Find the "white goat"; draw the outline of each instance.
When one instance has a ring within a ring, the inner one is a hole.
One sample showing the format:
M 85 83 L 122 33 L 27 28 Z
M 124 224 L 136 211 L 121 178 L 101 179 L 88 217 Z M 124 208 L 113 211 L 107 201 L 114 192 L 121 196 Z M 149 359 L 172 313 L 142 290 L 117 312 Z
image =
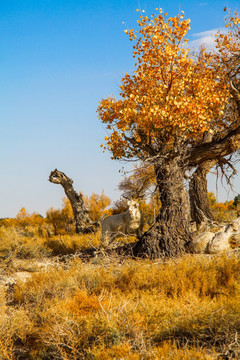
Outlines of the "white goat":
M 139 210 L 139 204 L 133 200 L 129 200 L 127 204 L 128 204 L 128 209 L 123 213 L 110 216 L 100 220 L 101 222 L 102 228 L 101 243 L 104 247 L 108 245 L 117 237 L 124 235 L 136 235 L 140 237 L 142 233 L 142 227 L 141 214 Z

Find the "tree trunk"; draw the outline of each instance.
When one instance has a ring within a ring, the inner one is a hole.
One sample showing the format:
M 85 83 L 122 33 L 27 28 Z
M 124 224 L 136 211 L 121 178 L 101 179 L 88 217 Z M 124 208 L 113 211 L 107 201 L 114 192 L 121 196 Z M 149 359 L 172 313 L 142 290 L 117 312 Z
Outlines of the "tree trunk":
M 189 192 L 191 212 L 191 216 L 192 220 L 196 222 L 198 228 L 202 222 L 208 221 L 213 221 L 214 219 L 209 206 L 208 194 L 207 185 L 207 179 L 206 177 L 210 169 L 216 164 L 216 160 L 211 161 L 207 161 L 198 166 L 193 174 L 189 184 Z
M 69 200 L 71 204 L 73 212 L 77 234 L 84 234 L 92 232 L 100 225 L 96 221 L 95 223 L 91 221 L 88 211 L 85 206 L 83 199 L 83 197 L 81 193 L 78 194 L 74 189 L 72 183 L 73 185 L 73 180 L 68 177 L 62 172 L 56 169 L 51 172 L 49 177 L 49 181 L 56 184 L 60 184 L 63 186 L 65 193 Z
M 178 163 L 176 159 L 169 161 L 162 161 L 161 165 L 155 165 L 155 172 L 161 203 L 160 213 L 157 217 L 155 224 L 148 230 L 136 244 L 132 250 L 134 256 L 139 256 L 143 257 L 148 256 L 149 258 L 170 257 L 179 255 L 190 251 L 191 235 L 189 229 L 189 225 L 190 209 L 188 195 L 184 182 L 184 171 Z

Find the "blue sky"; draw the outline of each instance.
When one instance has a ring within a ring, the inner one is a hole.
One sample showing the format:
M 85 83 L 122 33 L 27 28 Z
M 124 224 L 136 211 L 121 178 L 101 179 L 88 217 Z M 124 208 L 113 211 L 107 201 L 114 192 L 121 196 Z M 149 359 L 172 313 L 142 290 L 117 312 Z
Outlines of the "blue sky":
M 100 147 L 105 135 L 105 130 L 97 118 L 96 109 L 100 100 L 112 94 L 118 94 L 120 81 L 125 72 L 131 72 L 133 64 L 131 43 L 124 31 L 125 27 L 136 28 L 138 16 L 137 8 L 145 10 L 150 16 L 158 6 L 171 15 L 176 15 L 181 8 L 191 20 L 190 40 L 196 47 L 204 39 L 211 42 L 212 30 L 224 27 L 224 6 L 240 11 L 239 1 L 225 1 L 221 0 L 205 2 L 190 0 L 139 1 L 131 0 L 110 1 L 102 0 L 95 1 L 69 0 L 0 0 L 0 112 L 1 116 L 0 153 L 1 172 L 0 181 L 0 217 L 14 217 L 23 206 L 30 212 L 37 212 L 43 215 L 51 207 L 60 208 L 64 194 L 61 186 L 52 184 L 48 180 L 49 173 L 56 168 L 64 172 L 74 180 L 75 189 L 89 195 L 93 192 L 99 193 L 103 190 L 113 200 L 120 198 L 117 186 L 122 177 L 119 171 L 126 164 L 110 160 L 110 153 L 102 153 Z M 228 193 L 219 187 L 219 201 L 233 198 L 240 190 L 237 179 L 234 186 L 236 193 Z M 215 179 L 211 176 L 208 189 L 215 192 Z

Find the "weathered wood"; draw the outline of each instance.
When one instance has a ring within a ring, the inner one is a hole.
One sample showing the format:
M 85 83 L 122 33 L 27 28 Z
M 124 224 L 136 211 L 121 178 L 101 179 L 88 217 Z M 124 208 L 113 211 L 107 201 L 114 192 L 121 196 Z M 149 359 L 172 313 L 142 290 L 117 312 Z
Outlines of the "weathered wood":
M 49 181 L 53 183 L 62 185 L 63 189 L 71 204 L 73 212 L 77 234 L 84 234 L 92 232 L 100 225 L 96 222 L 92 222 L 89 216 L 89 213 L 85 206 L 83 199 L 83 195 L 80 193 L 78 194 L 74 189 L 73 184 L 73 180 L 65 174 L 59 170 L 55 169 L 55 170 L 51 172 L 49 177 Z
M 234 235 L 238 235 L 240 230 L 240 217 L 233 221 L 233 222 L 222 227 L 216 233 L 212 232 L 203 232 L 197 235 L 192 241 L 192 245 L 194 252 L 199 253 L 203 253 L 216 254 L 225 251 L 230 250 L 231 246 L 229 242 L 230 237 Z

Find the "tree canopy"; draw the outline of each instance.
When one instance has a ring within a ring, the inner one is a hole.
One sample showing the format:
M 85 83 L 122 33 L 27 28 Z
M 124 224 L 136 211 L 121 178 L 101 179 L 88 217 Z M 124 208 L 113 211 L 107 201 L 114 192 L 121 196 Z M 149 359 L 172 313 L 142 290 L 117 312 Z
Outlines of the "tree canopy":
M 130 40 L 135 42 L 133 49 L 133 56 L 136 60 L 134 73 L 132 75 L 126 74 L 121 81 L 120 99 L 109 97 L 100 101 L 98 109 L 99 117 L 106 126 L 109 135 L 105 137 L 106 143 L 105 147 L 111 151 L 114 158 L 131 158 L 146 159 L 148 155 L 152 156 L 175 150 L 176 145 L 200 144 L 204 133 L 208 132 L 212 133 L 223 132 L 230 127 L 229 119 L 223 114 L 230 97 L 230 91 L 228 79 L 229 71 L 227 64 L 230 52 L 239 54 L 239 44 L 236 40 L 237 30 L 240 21 L 237 15 L 229 19 L 229 34 L 217 34 L 216 43 L 220 53 L 217 55 L 202 48 L 198 54 L 192 54 L 189 49 L 187 35 L 190 28 L 190 19 L 184 19 L 183 12 L 174 17 L 167 17 L 160 8 L 158 15 L 146 16 L 141 15 L 138 23 L 139 31 L 126 30 Z
M 133 251 L 134 255 L 145 254 L 150 257 L 175 256 L 181 252 L 190 251 L 191 235 L 189 224 L 190 216 L 198 225 L 206 218 L 212 219 L 208 202 L 206 176 L 211 167 L 219 165 L 224 172 L 224 166 L 229 166 L 235 171 L 230 158 L 240 147 L 240 43 L 239 39 L 240 29 L 240 19 L 237 13 L 229 14 L 226 19 L 226 31 L 215 35 L 216 51 L 210 51 L 202 47 L 198 52 L 193 53 L 188 46 L 187 34 L 190 29 L 190 19 L 185 19 L 183 11 L 174 17 L 168 17 L 167 13 L 163 14 L 162 9 L 157 9 L 158 14 L 149 16 L 141 14 L 138 21 L 139 31 L 125 30 L 133 43 L 133 56 L 136 61 L 133 74 L 126 74 L 121 81 L 119 98 L 109 97 L 100 101 L 98 108 L 99 118 L 106 127 L 107 133 L 104 148 L 110 150 L 113 159 L 138 159 L 153 166 L 161 205 L 155 224 L 137 243 Z M 185 184 L 187 170 L 195 170 L 189 185 L 189 197 Z

